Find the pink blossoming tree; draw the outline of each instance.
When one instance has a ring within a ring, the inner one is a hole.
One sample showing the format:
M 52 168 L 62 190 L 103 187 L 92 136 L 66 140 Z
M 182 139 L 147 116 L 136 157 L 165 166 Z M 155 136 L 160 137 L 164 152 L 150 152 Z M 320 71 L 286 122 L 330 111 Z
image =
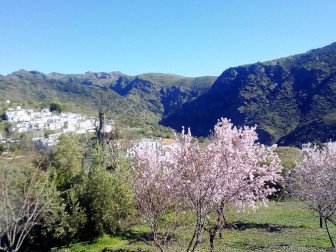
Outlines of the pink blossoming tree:
M 202 149 L 196 140 L 192 137 L 190 132 L 182 131 L 181 137 L 176 137 L 178 143 L 169 152 L 158 156 L 157 151 L 150 148 L 140 151 L 136 151 L 136 165 L 134 169 L 135 175 L 134 184 L 142 183 L 141 191 L 135 185 L 135 190 L 138 200 L 140 211 L 146 211 L 148 216 L 154 209 L 148 209 L 148 202 L 153 203 L 153 197 L 160 197 L 159 212 L 164 212 L 176 205 L 183 206 L 178 209 L 187 209 L 196 215 L 194 231 L 185 251 L 195 251 L 202 239 L 202 234 L 207 230 L 210 238 L 210 250 L 214 252 L 214 239 L 217 233 L 224 227 L 225 221 L 224 207 L 229 204 L 241 209 L 247 206 L 256 208 L 258 203 L 267 203 L 267 198 L 276 190 L 267 185 L 275 184 L 280 178 L 279 174 L 282 168 L 278 157 L 274 152 L 275 146 L 269 147 L 256 143 L 257 137 L 255 127 L 238 129 L 227 119 L 221 119 L 216 125 L 209 144 Z M 147 184 L 150 179 L 154 181 L 151 185 L 155 184 L 155 191 Z M 217 216 L 215 220 L 211 220 L 211 216 Z
M 134 146 L 135 157 L 135 161 L 133 165 L 132 176 L 132 184 L 138 205 L 138 210 L 145 222 L 150 226 L 153 236 L 153 240 L 155 244 L 161 251 L 165 251 L 166 248 L 170 239 L 179 226 L 177 219 L 175 214 L 179 213 L 180 203 L 177 197 L 172 183 L 175 181 L 174 172 L 170 170 L 170 160 L 155 143 L 149 141 L 145 141 Z
M 309 208 L 316 212 L 319 216 L 321 221 L 324 221 L 327 232 L 332 246 L 335 247 L 335 244 L 330 233 L 328 226 L 328 221 L 336 225 L 335 217 L 336 207 L 336 143 L 329 143 L 321 149 L 316 145 L 303 150 L 302 153 L 303 158 L 294 171 L 290 175 L 291 186 L 295 195 L 308 205 Z
M 280 179 L 280 173 L 282 170 L 280 160 L 275 152 L 275 145 L 268 147 L 261 144 L 257 143 L 258 137 L 257 138 L 256 127 L 245 127 L 238 129 L 227 119 L 222 119 L 215 125 L 212 138 L 210 143 L 206 149 L 206 155 L 211 172 L 211 178 L 210 182 L 214 187 L 213 201 L 215 213 L 217 214 L 217 221 L 210 221 L 207 217 L 208 223 L 206 228 L 210 237 L 210 250 L 214 251 L 213 243 L 216 234 L 225 224 L 225 215 L 224 210 L 226 205 L 230 204 L 241 210 L 247 207 L 257 208 L 258 203 L 264 204 L 268 201 L 268 197 L 277 190 L 270 185 L 275 185 Z
M 185 134 L 184 128 L 182 131 L 181 138 L 176 136 L 177 142 L 176 147 L 172 149 L 171 154 L 172 161 L 171 165 L 171 169 L 174 173 L 174 186 L 177 196 L 184 203 L 186 208 L 192 211 L 196 216 L 195 226 L 192 238 L 190 240 L 185 251 L 195 251 L 197 247 L 202 240 L 202 236 L 204 229 L 205 220 L 214 209 L 214 204 L 216 196 L 216 182 L 217 178 L 214 177 L 215 173 L 212 172 L 207 151 L 199 146 L 197 141 L 191 136 L 190 130 Z

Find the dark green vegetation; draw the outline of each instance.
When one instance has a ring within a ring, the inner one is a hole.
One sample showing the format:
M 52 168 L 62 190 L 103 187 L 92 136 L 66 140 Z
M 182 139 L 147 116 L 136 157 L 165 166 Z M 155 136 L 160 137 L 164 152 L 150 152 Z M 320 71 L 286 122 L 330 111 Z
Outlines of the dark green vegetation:
M 107 134 L 102 138 L 93 138 L 89 141 L 78 135 L 64 135 L 60 138 L 60 142 L 55 149 L 43 152 L 31 159 L 31 157 L 25 158 L 26 164 L 20 159 L 9 159 L 5 156 L 0 156 L 0 201 L 6 205 L 0 207 L 0 251 L 3 251 L 2 245 L 7 243 L 7 234 L 17 244 L 16 240 L 19 236 L 10 236 L 16 229 L 19 235 L 28 224 L 32 229 L 25 231 L 30 235 L 22 239 L 24 242 L 22 246 L 26 250 L 47 250 L 54 246 L 60 246 L 75 242 L 91 240 L 104 234 L 113 235 L 121 229 L 124 219 L 135 214 L 135 205 L 133 193 L 128 180 L 130 165 L 119 150 L 114 133 L 112 141 L 112 134 Z M 53 202 L 40 207 L 46 212 L 44 216 L 39 216 L 39 211 L 35 211 L 35 202 L 47 201 L 53 199 Z M 7 184 L 3 181 L 16 181 L 17 173 L 24 171 L 22 180 L 24 184 L 11 183 Z M 53 189 L 53 197 L 49 197 L 48 187 Z M 35 178 L 44 177 L 44 184 Z M 24 204 L 32 200 L 31 207 Z M 29 214 L 34 215 L 36 220 L 29 218 Z M 16 227 L 11 228 L 14 221 L 16 221 Z M 32 163 L 27 166 L 28 159 Z M 21 191 L 30 193 L 25 195 Z M 32 184 L 32 180 L 37 182 Z M 35 195 L 40 197 L 35 199 Z M 9 196 L 5 195 L 10 192 Z
M 319 219 L 302 204 L 304 203 L 293 201 L 286 201 L 284 202 L 270 202 L 268 207 L 262 207 L 255 212 L 249 211 L 234 213 L 230 222 L 233 226 L 224 229 L 221 240 L 218 236 L 215 241 L 218 251 L 329 251 L 330 245 L 325 229 L 319 228 Z M 139 225 L 133 225 L 126 231 L 114 237 L 106 236 L 99 238 L 92 243 L 76 244 L 68 248 L 60 249 L 55 249 L 55 251 L 152 251 L 157 251 L 157 249 L 147 244 L 142 239 L 148 236 L 148 230 L 145 226 Z M 208 251 L 207 237 L 203 237 L 205 238 L 198 251 Z M 183 230 L 180 235 L 187 235 L 189 230 Z M 336 232 L 336 230 L 333 226 L 333 232 Z
M 51 112 L 55 112 L 60 113 L 64 110 L 63 109 L 61 105 L 57 103 L 51 103 L 49 107 L 49 109 Z
M 61 108 L 65 111 L 81 112 L 88 114 L 92 114 L 96 113 L 98 109 L 105 109 L 111 117 L 112 116 L 119 121 L 131 126 L 137 126 L 145 124 L 157 124 L 158 120 L 164 115 L 168 115 L 177 109 L 184 103 L 196 98 L 210 87 L 214 81 L 215 77 L 207 77 L 191 78 L 168 74 L 146 74 L 135 76 L 129 76 L 119 72 L 105 73 L 98 73 L 88 72 L 84 74 L 65 74 L 55 73 L 45 74 L 35 71 L 29 71 L 21 70 L 5 76 L 0 76 L 0 94 L 3 100 L 9 100 L 24 107 L 49 107 L 50 103 L 62 105 L 57 110 Z M 10 105 L 6 104 L 1 104 L 0 108 L 3 110 Z
M 183 105 L 180 109 L 162 121 L 164 125 L 180 130 L 182 125 L 190 127 L 193 134 L 200 136 L 206 136 L 220 117 L 230 118 L 235 125 L 258 125 L 259 136 L 261 141 L 265 143 L 272 143 L 276 142 L 282 145 L 299 145 L 306 142 L 319 141 L 324 142 L 336 138 L 336 42 L 328 46 L 310 51 L 306 53 L 261 63 L 241 66 L 227 69 L 222 74 L 208 91 L 196 99 Z

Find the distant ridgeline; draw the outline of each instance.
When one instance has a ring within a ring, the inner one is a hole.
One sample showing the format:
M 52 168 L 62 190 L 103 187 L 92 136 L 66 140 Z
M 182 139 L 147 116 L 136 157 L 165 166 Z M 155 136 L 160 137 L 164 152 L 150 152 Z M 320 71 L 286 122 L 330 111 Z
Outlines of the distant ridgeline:
M 261 63 L 247 65 L 226 69 L 208 91 L 194 100 L 185 104 L 175 112 L 164 119 L 161 123 L 180 131 L 182 126 L 190 127 L 193 134 L 200 136 L 209 136 L 209 131 L 220 117 L 230 118 L 236 125 L 257 125 L 260 140 L 265 143 L 277 143 L 281 145 L 295 145 L 299 146 L 303 143 L 317 141 L 326 142 L 330 140 L 336 141 L 336 42 L 328 46 L 310 51 L 306 53 Z
M 136 76 L 129 76 L 119 72 L 102 73 L 87 72 L 84 74 L 68 74 L 54 73 L 46 74 L 36 71 L 29 71 L 21 70 L 5 76 L 0 76 L 0 93 L 4 104 L 0 104 L 0 108 L 4 111 L 7 98 L 16 104 L 20 104 L 27 107 L 43 107 L 47 106 L 52 102 L 61 104 L 65 110 L 83 113 L 96 116 L 98 110 L 103 109 L 111 116 L 121 121 L 127 117 L 136 122 L 153 123 L 157 124 L 163 115 L 167 115 L 173 112 L 183 104 L 196 98 L 210 88 L 216 78 L 211 76 L 192 78 L 169 74 L 144 74 Z
M 231 119 L 235 125 L 253 125 L 257 124 L 260 141 L 264 143 L 278 143 L 282 145 L 300 145 L 307 142 L 336 140 L 336 42 L 328 46 L 297 55 L 261 63 L 252 64 L 227 69 L 217 78 L 209 76 L 194 78 L 186 77 L 170 74 L 160 74 L 154 73 L 135 76 L 129 76 L 119 72 L 103 72 L 99 73 L 89 72 L 82 74 L 63 74 L 57 73 L 45 74 L 35 71 L 29 71 L 21 70 L 5 76 L 0 76 L 0 94 L 3 100 L 0 106 L 2 114 L 8 106 L 5 101 L 9 99 L 16 104 L 21 104 L 27 107 L 42 107 L 54 102 L 62 105 L 65 110 L 96 116 L 98 110 L 103 109 L 113 118 L 121 122 L 132 124 L 142 123 L 143 125 L 160 123 L 180 131 L 183 126 L 190 127 L 194 135 L 201 136 L 208 136 L 214 125 L 220 117 L 226 117 Z

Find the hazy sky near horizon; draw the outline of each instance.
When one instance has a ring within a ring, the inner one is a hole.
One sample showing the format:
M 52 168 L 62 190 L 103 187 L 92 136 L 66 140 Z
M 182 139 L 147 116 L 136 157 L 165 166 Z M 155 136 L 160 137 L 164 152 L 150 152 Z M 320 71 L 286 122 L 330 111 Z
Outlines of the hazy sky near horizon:
M 150 72 L 173 73 L 186 76 L 219 75 L 228 67 L 268 60 L 304 52 L 311 49 L 321 47 L 336 41 L 336 21 L 335 16 L 336 0 L 230 0 L 113 0 L 60 0 L 54 1 L 32 0 L 0 0 L 0 74 L 4 75 L 20 69 L 37 70 L 42 72 L 81 73 L 88 71 L 120 71 L 132 75 Z

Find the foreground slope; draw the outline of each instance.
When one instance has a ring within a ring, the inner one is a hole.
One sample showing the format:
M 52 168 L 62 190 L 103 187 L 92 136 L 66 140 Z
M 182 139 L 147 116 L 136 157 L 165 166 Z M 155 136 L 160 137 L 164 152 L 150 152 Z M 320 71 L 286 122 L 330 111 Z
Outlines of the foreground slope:
M 268 207 L 262 207 L 256 211 L 247 211 L 235 212 L 227 222 L 235 224 L 231 228 L 224 229 L 222 238 L 216 237 L 215 244 L 219 251 L 276 251 L 280 252 L 285 251 L 313 251 L 333 251 L 330 246 L 330 242 L 326 233 L 325 229 L 319 228 L 318 218 L 311 212 L 306 207 L 302 202 L 288 201 L 283 202 L 271 201 Z M 149 231 L 149 227 L 138 224 L 130 227 L 130 229 L 124 230 L 114 237 L 104 236 L 91 243 L 80 243 L 72 245 L 68 248 L 54 249 L 53 251 L 69 252 L 76 251 L 158 251 L 156 247 L 148 245 Z M 206 233 L 198 251 L 209 251 L 208 244 L 208 237 Z M 178 230 L 177 235 L 190 237 L 192 228 L 191 225 L 188 229 Z M 336 230 L 335 225 L 331 227 L 333 234 Z M 177 250 L 175 246 L 175 251 L 183 251 L 183 247 Z
M 199 136 L 207 136 L 219 117 L 228 117 L 237 125 L 258 125 L 259 136 L 261 141 L 267 143 L 277 142 L 284 145 L 299 145 L 303 142 L 319 140 L 324 141 L 331 139 L 336 139 L 336 42 L 331 45 L 302 54 L 261 63 L 247 65 L 226 69 L 208 91 L 196 99 L 183 105 L 183 107 L 162 121 L 164 125 L 180 130 L 182 126 L 191 127 L 193 133 Z

